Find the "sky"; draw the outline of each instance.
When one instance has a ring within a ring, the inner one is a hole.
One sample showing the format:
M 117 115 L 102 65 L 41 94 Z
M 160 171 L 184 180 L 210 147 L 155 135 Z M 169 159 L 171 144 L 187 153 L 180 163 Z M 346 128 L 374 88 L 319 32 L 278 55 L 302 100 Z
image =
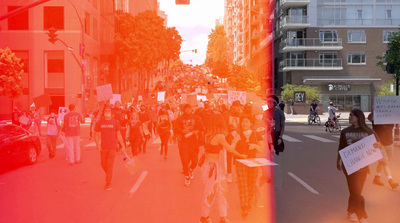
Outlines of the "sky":
M 197 49 L 197 55 L 193 52 L 181 52 L 181 60 L 187 64 L 203 64 L 205 60 L 206 56 L 208 40 L 208 36 L 215 27 L 215 21 L 221 17 L 223 17 L 224 11 L 224 0 L 190 0 L 190 5 L 176 5 L 174 0 L 159 0 L 160 4 L 160 10 L 165 11 L 168 17 L 168 27 L 176 27 L 184 41 L 181 46 L 181 51 Z

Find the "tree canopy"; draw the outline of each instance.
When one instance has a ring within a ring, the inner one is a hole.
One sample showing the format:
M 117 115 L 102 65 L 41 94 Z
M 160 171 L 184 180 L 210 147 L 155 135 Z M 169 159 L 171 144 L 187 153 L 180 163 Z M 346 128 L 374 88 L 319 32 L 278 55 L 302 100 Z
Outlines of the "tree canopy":
M 380 60 L 377 64 L 377 66 L 380 66 L 383 70 L 387 71 L 388 70 L 392 70 L 390 71 L 396 74 L 394 75 L 399 75 L 400 67 L 400 31 L 396 32 L 391 32 L 388 37 L 388 52 L 382 56 L 377 56 L 377 59 Z
M 390 90 L 391 86 L 395 86 L 395 80 L 391 80 L 393 81 L 388 81 L 384 83 L 378 87 L 378 90 L 375 95 L 378 96 L 394 96 L 395 94 L 394 89 L 392 92 L 391 89 Z
M 228 62 L 228 39 L 225 32 L 223 24 L 215 27 L 215 28 L 208 37 L 209 40 L 207 48 L 207 56 L 205 62 L 206 65 L 211 68 L 213 74 L 221 78 L 227 78 L 229 69 Z
M 15 56 L 15 54 L 8 48 L 4 49 L 0 49 L 0 95 L 7 96 L 11 99 L 18 98 L 22 93 L 23 86 L 22 85 L 23 63 L 21 63 L 21 59 Z
M 231 87 L 235 87 L 237 90 L 248 91 L 252 91 L 256 92 L 256 91 L 260 90 L 260 83 L 256 80 L 255 75 L 245 68 L 244 66 L 240 65 L 233 65 L 231 69 L 229 71 L 228 82 Z

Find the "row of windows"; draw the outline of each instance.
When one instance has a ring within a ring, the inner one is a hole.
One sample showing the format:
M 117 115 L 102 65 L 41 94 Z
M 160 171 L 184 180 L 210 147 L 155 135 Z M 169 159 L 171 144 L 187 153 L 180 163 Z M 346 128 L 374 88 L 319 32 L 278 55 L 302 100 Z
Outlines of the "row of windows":
M 43 30 L 47 30 L 53 27 L 59 30 L 64 30 L 64 6 L 43 6 Z M 29 30 L 29 11 L 25 11 L 21 13 L 9 18 L 8 21 L 8 30 Z M 98 28 L 99 22 L 93 17 L 93 33 L 90 33 L 90 29 L 91 19 L 89 13 L 85 13 L 84 24 L 84 30 L 87 35 L 92 35 L 95 40 L 98 40 L 99 33 Z M 8 6 L 8 12 L 10 12 L 21 7 L 22 6 Z
M 350 43 L 365 43 L 366 41 L 366 34 L 365 30 L 348 30 L 347 33 L 347 41 Z M 336 30 L 321 30 L 319 33 L 320 40 L 323 42 L 337 42 L 338 40 L 338 35 Z M 394 30 L 384 30 L 383 33 L 383 42 L 388 42 L 388 38 L 390 34 L 391 33 L 398 32 L 400 31 Z
M 347 55 L 347 63 L 350 64 L 366 64 L 366 54 L 363 52 L 349 52 Z M 338 59 L 338 53 L 327 52 L 323 52 L 319 54 L 319 59 L 321 64 L 333 63 L 331 62 L 334 61 Z

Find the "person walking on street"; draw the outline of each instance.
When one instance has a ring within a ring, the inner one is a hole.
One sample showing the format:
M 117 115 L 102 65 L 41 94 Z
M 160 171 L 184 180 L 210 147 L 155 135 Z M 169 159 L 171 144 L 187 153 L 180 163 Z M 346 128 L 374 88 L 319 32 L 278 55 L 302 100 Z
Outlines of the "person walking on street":
M 366 180 L 367 175 L 369 172 L 369 167 L 367 166 L 349 175 L 346 170 L 340 156 L 338 151 L 337 158 L 337 169 L 343 172 L 346 178 L 348 188 L 350 195 L 348 200 L 347 213 L 348 217 L 350 221 L 358 221 L 361 223 L 367 223 L 366 219 L 368 218 L 365 207 L 365 200 L 362 195 L 362 191 Z M 365 122 L 365 117 L 363 112 L 359 109 L 355 109 L 350 112 L 349 119 L 350 126 L 342 130 L 340 136 L 340 141 L 339 145 L 338 150 L 339 151 L 352 144 L 370 135 L 375 134 L 377 140 L 379 140 L 374 131 L 367 126 Z M 378 142 L 373 145 L 375 149 L 376 148 L 383 148 L 382 144 Z
M 18 106 L 14 106 L 14 109 L 12 113 L 12 124 L 19 126 L 20 125 L 19 120 L 19 118 L 21 114 L 17 107 Z
M 46 142 L 49 153 L 49 158 L 53 158 L 55 157 L 56 149 L 56 144 L 58 136 L 60 132 L 59 123 L 58 125 L 57 119 L 54 112 L 51 112 L 50 116 L 46 119 L 47 123 L 47 131 Z
M 200 219 L 200 223 L 207 223 L 212 221 L 209 218 L 214 201 L 216 201 L 218 206 L 220 218 L 220 223 L 228 223 L 227 212 L 228 207 L 225 195 L 227 191 L 226 178 L 225 171 L 226 173 L 225 163 L 225 159 L 222 158 L 225 153 L 224 149 L 232 153 L 236 156 L 243 159 L 247 158 L 247 155 L 243 155 L 236 151 L 235 152 L 235 147 L 240 138 L 237 134 L 233 139 L 231 144 L 228 144 L 225 137 L 228 132 L 228 130 L 222 115 L 216 114 L 211 114 L 207 123 L 205 141 L 205 152 L 201 159 L 204 159 L 204 163 L 202 164 L 204 188 L 201 205 L 201 210 L 202 214 Z
M 376 133 L 380 139 L 383 146 L 381 150 L 384 159 L 379 160 L 376 171 L 377 173 L 374 178 L 373 183 L 380 186 L 384 185 L 381 180 L 381 174 L 383 170 L 388 179 L 388 182 L 392 189 L 398 188 L 399 184 L 392 179 L 391 170 L 389 164 L 391 160 L 394 151 L 393 144 L 393 132 L 394 124 L 386 124 L 376 125 L 374 122 L 373 112 L 371 112 L 368 117 L 368 120 L 372 122 L 373 129 Z
M 30 127 L 32 124 L 32 119 L 29 114 L 25 111 L 24 110 L 21 114 L 21 115 L 18 120 L 19 120 L 20 126 L 26 130 L 29 131 Z
M 158 116 L 157 123 L 158 133 L 160 138 L 161 144 L 160 155 L 164 155 L 164 159 L 167 159 L 168 148 L 168 144 L 169 140 L 171 134 L 172 126 L 170 118 L 166 109 L 161 109 Z
M 81 163 L 80 137 L 80 124 L 86 123 L 85 122 L 85 121 L 82 116 L 82 115 L 77 112 L 75 112 L 75 107 L 74 103 L 69 105 L 69 110 L 70 110 L 64 117 L 64 130 L 66 138 L 66 140 L 68 144 L 67 148 L 68 150 L 69 162 L 71 166 L 75 164 L 77 164 Z
M 42 116 L 40 112 L 40 109 L 38 108 L 37 107 L 33 113 L 33 118 L 34 116 L 33 120 L 34 126 L 33 132 L 34 134 L 38 133 L 40 137 L 41 135 L 41 128 Z
M 190 187 L 190 180 L 193 180 L 194 176 L 193 172 L 198 162 L 199 145 L 198 138 L 198 133 L 203 131 L 204 127 L 202 123 L 201 118 L 193 114 L 192 107 L 188 104 L 183 105 L 183 115 L 182 115 L 176 119 L 175 127 L 174 132 L 176 133 L 177 137 L 179 152 L 183 168 L 183 173 L 185 177 L 185 185 Z
M 144 140 L 141 145 L 141 150 L 144 152 L 142 153 L 146 153 L 147 143 L 151 136 L 151 121 L 149 113 L 145 105 L 143 104 L 140 106 L 139 119 L 142 123 L 143 132 L 145 137 Z
M 239 128 L 239 124 L 240 116 L 242 113 L 242 106 L 239 100 L 235 100 L 232 104 L 229 110 L 225 111 L 223 114 L 223 116 L 227 125 L 228 129 L 228 133 L 227 140 L 228 143 L 232 143 L 233 136 L 232 133 L 235 132 L 237 133 Z M 228 152 L 227 153 L 227 180 L 228 182 L 232 182 L 232 169 L 233 157 L 232 153 Z
M 294 105 L 294 103 L 292 99 L 289 99 L 289 103 L 291 115 L 295 114 L 294 113 L 293 111 Z
M 96 124 L 95 131 L 95 140 L 97 147 L 101 153 L 101 165 L 106 175 L 105 183 L 105 190 L 111 190 L 111 183 L 113 172 L 113 165 L 115 158 L 116 153 L 118 146 L 118 141 L 121 145 L 121 149 L 125 154 L 125 144 L 123 143 L 123 139 L 120 131 L 121 127 L 119 121 L 113 118 L 112 117 L 112 111 L 111 107 L 106 106 L 104 110 L 104 118 L 99 120 Z
M 236 171 L 238 179 L 238 185 L 241 207 L 242 212 L 242 216 L 247 216 L 252 207 L 252 200 L 254 197 L 256 189 L 256 183 L 258 171 L 258 167 L 249 167 L 240 162 L 236 161 Z M 239 132 L 240 140 L 237 142 L 235 150 L 241 154 L 245 155 L 249 158 L 256 158 L 257 151 L 258 152 L 262 153 L 265 148 L 262 136 L 255 134 L 257 133 L 250 128 L 253 124 L 253 118 L 244 114 L 240 119 L 240 127 Z M 241 157 L 234 157 L 237 159 Z
M 278 106 L 279 106 L 279 107 L 284 113 L 285 105 L 286 107 L 284 100 L 281 100 L 281 101 Z
M 139 153 L 139 149 L 142 142 L 143 141 L 145 140 L 144 137 L 142 122 L 139 120 L 139 116 L 137 111 L 135 109 L 131 109 L 130 117 L 127 126 L 127 139 L 128 139 L 131 146 L 132 155 L 135 156 Z

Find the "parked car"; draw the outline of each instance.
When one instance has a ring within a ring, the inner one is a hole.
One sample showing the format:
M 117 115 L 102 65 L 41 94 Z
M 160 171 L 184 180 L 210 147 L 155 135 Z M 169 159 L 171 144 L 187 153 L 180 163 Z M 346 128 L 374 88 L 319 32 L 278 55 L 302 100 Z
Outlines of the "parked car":
M 28 131 L 19 126 L 11 124 L 1 124 L 0 127 L 0 172 L 13 167 L 26 164 L 35 164 L 39 155 L 41 151 L 41 145 L 40 140 L 38 136 L 32 134 Z

